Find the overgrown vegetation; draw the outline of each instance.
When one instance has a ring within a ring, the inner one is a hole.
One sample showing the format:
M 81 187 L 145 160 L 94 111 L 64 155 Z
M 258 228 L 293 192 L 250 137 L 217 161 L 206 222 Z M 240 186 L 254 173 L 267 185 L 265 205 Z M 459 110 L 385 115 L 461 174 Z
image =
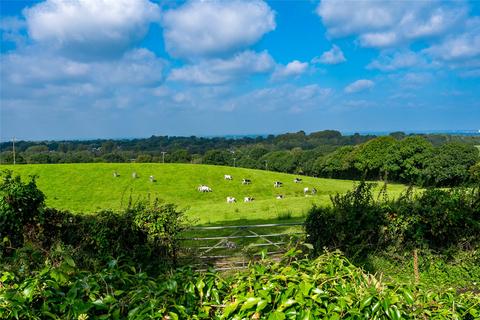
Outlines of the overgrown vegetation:
M 15 250 L 21 248 L 26 244 L 33 249 L 45 254 L 31 261 L 33 266 L 37 261 L 40 266 L 43 258 L 48 258 L 53 249 L 60 247 L 76 258 L 79 267 L 94 269 L 113 258 L 122 257 L 133 261 L 144 268 L 152 267 L 159 271 L 170 264 L 175 262 L 179 233 L 189 225 L 183 212 L 178 210 L 174 205 L 163 203 L 157 200 L 152 201 L 146 200 L 131 203 L 122 213 L 106 210 L 92 215 L 76 214 L 45 207 L 43 194 L 36 186 L 35 177 L 31 177 L 29 181 L 23 182 L 19 176 L 12 176 L 12 172 L 4 171 L 0 184 L 0 219 L 6 223 L 0 224 L 0 257 L 14 257 L 19 252 Z
M 310 210 L 305 223 L 309 241 L 314 245 L 317 252 L 322 252 L 324 248 L 339 249 L 352 257 L 364 257 L 369 253 L 386 250 L 390 247 L 403 250 L 424 247 L 436 250 L 445 250 L 453 246 L 459 246 L 469 250 L 480 243 L 480 188 L 463 188 L 441 189 L 430 188 L 422 192 L 413 193 L 411 188 L 395 199 L 390 200 L 383 190 L 376 199 L 372 190 L 374 184 L 361 182 L 351 191 L 342 196 L 338 194 L 332 197 L 332 206 L 326 207 L 314 207 Z
M 373 275 L 354 265 L 338 251 L 322 251 L 324 246 L 311 230 L 323 227 L 317 219 L 326 217 L 324 235 L 335 240 L 335 246 L 354 256 L 377 247 L 406 245 L 415 246 L 443 247 L 452 244 L 474 247 L 478 239 L 477 224 L 462 230 L 466 223 L 479 222 L 478 189 L 432 190 L 420 195 L 408 193 L 396 201 L 374 199 L 370 184 L 363 183 L 344 196 L 334 196 L 333 207 L 327 209 L 313 208 L 308 218 L 307 227 L 314 245 L 306 244 L 290 250 L 277 262 L 267 259 L 253 263 L 245 270 L 236 274 L 222 274 L 211 271 L 200 273 L 188 268 L 177 268 L 173 265 L 179 232 L 186 227 L 184 215 L 173 206 L 156 201 L 136 203 L 123 212 L 102 211 L 97 215 L 74 215 L 44 207 L 44 195 L 37 189 L 34 177 L 26 182 L 6 171 L 0 184 L 0 204 L 2 221 L 15 220 L 0 226 L 2 237 L 0 267 L 0 318 L 11 319 L 247 319 L 409 319 L 428 318 L 451 319 L 475 319 L 479 317 L 480 294 L 476 285 L 480 273 L 478 253 L 465 258 L 458 255 L 460 266 L 438 264 L 438 260 L 420 262 L 421 272 L 440 279 L 448 271 L 448 285 L 433 285 L 431 279 L 418 283 L 393 277 L 383 281 L 381 274 Z M 390 269 L 396 268 L 381 256 L 371 264 Z M 313 259 L 301 251 L 314 249 L 317 257 Z M 452 278 L 463 280 L 452 287 Z M 442 219 L 443 225 L 428 219 Z M 410 211 L 415 220 L 407 220 Z M 12 240 L 16 232 L 23 236 Z M 394 204 L 398 210 L 391 216 Z M 466 218 L 460 215 L 467 209 Z M 423 220 L 418 217 L 427 212 Z
M 0 299 L 0 318 L 32 319 L 124 319 L 312 319 L 328 318 L 333 319 L 351 318 L 360 319 L 409 319 L 428 318 L 451 319 L 475 319 L 480 315 L 478 311 L 480 296 L 472 292 L 457 293 L 453 288 L 440 291 L 423 286 L 403 285 L 382 281 L 356 267 L 337 252 L 324 254 L 313 260 L 300 258 L 301 252 L 291 250 L 281 262 L 274 263 L 267 260 L 252 265 L 244 272 L 229 276 L 212 272 L 196 273 L 189 269 L 178 269 L 173 272 L 154 277 L 113 259 L 104 269 L 94 273 L 79 270 L 72 259 L 66 257 L 55 264 L 50 263 L 36 272 L 26 275 L 13 271 L 3 271 L 1 276 Z

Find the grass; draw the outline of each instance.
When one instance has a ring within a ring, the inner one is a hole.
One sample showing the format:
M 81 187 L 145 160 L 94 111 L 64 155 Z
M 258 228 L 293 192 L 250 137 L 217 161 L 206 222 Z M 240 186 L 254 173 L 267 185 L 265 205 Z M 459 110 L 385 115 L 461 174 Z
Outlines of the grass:
M 0 170 L 9 169 L 22 176 L 37 175 L 39 188 L 46 194 L 46 202 L 48 206 L 80 213 L 93 213 L 102 209 L 119 209 L 127 207 L 130 196 L 134 200 L 147 197 L 157 197 L 167 202 L 175 203 L 199 224 L 209 224 L 228 223 L 238 220 L 269 220 L 273 222 L 286 219 L 294 221 L 301 221 L 312 204 L 325 205 L 330 203 L 330 195 L 345 192 L 353 187 L 353 181 L 303 177 L 301 185 L 293 182 L 295 175 L 259 170 L 207 165 L 140 163 L 117 164 L 111 163 L 84 164 L 1 165 Z M 406 187 L 398 184 L 389 184 L 389 195 L 396 196 Z M 196 188 L 201 184 L 206 184 L 214 191 L 210 193 L 199 193 Z M 303 187 L 316 188 L 318 194 L 304 196 Z M 229 204 L 225 202 L 228 195 L 237 198 L 237 203 Z M 241 178 L 252 179 L 252 185 L 241 185 Z M 273 188 L 273 181 L 283 181 L 283 188 Z M 245 196 L 255 197 L 255 201 L 248 203 L 242 202 Z M 224 174 L 232 174 L 233 181 L 224 180 Z M 286 197 L 280 201 L 274 198 L 280 193 Z M 155 176 L 156 182 L 149 182 L 149 175 Z M 137 179 L 132 178 L 133 171 L 139 175 Z M 120 177 L 113 177 L 114 170 L 119 173 Z

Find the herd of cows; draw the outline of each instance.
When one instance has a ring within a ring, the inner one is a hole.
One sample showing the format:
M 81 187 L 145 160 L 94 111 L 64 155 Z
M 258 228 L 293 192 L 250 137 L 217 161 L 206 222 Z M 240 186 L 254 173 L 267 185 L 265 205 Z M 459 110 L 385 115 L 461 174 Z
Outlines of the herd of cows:
M 303 189 L 304 195 L 311 193 L 312 195 L 316 195 L 317 189 L 313 188 L 306 187 Z M 212 190 L 209 186 L 205 185 L 201 185 L 196 189 L 200 192 L 212 192 Z M 236 203 L 236 198 L 229 195 L 226 199 L 226 203 Z M 283 186 L 283 183 L 279 181 L 275 181 L 273 184 L 273 188 L 279 188 Z M 251 184 L 251 179 L 242 178 L 242 185 L 247 185 Z M 244 197 L 244 202 L 252 202 L 255 198 L 250 196 L 248 197 Z M 224 179 L 229 181 L 233 180 L 232 176 L 228 174 L 224 174 Z M 282 194 L 278 194 L 275 199 L 280 200 L 286 197 Z M 294 178 L 294 183 L 301 183 L 302 179 L 298 178 Z
M 303 190 L 304 195 L 309 195 L 307 194 L 315 195 L 318 191 L 314 188 L 305 187 Z M 201 184 L 203 185 L 198 186 L 197 190 L 200 192 L 212 192 L 213 190 L 209 186 Z M 273 188 L 279 188 L 283 186 L 283 183 L 279 181 L 275 181 L 273 184 Z M 242 178 L 242 185 L 248 185 L 252 183 L 251 179 Z M 237 201 L 235 197 L 229 196 L 226 199 L 227 203 L 234 203 Z M 250 196 L 248 197 L 244 197 L 244 202 L 251 202 L 256 199 Z M 228 174 L 224 174 L 224 179 L 227 180 L 232 181 L 233 179 L 232 175 Z M 296 178 L 292 181 L 295 183 L 302 183 L 302 178 Z M 286 197 L 282 194 L 278 194 L 275 199 L 280 200 Z M 135 172 L 132 173 L 132 178 L 135 179 L 139 178 L 138 174 Z M 116 178 L 121 177 L 116 170 L 113 174 L 113 177 Z M 153 175 L 150 175 L 149 178 L 150 182 L 156 182 L 156 181 Z

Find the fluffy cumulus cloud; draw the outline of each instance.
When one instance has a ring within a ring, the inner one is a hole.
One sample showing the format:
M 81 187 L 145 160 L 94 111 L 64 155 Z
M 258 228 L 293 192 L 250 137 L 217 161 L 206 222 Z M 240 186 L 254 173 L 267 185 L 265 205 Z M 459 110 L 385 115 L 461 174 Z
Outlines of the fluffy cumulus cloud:
M 370 0 L 366 1 L 351 1 L 323 0 L 318 6 L 316 11 L 327 28 L 328 35 L 332 37 L 357 36 L 361 45 L 368 47 L 388 47 L 421 39 L 437 36 L 447 32 L 464 18 L 467 11 L 465 7 L 456 3 L 443 3 L 436 1 L 401 1 L 387 2 Z
M 375 85 L 373 81 L 366 79 L 361 79 L 356 81 L 355 81 L 345 87 L 344 91 L 347 93 L 354 93 L 364 91 L 371 88 Z
M 245 48 L 255 43 L 266 33 L 275 29 L 275 15 L 271 8 L 264 2 L 260 0 L 248 1 L 234 0 L 230 1 L 191 1 L 177 8 L 166 11 L 162 19 L 166 49 L 173 57 L 190 58 L 221 55 Z
M 79 1 L 47 0 L 24 10 L 29 35 L 33 40 L 63 52 L 67 56 L 79 59 L 92 59 L 118 57 L 143 38 L 147 31 L 150 23 L 160 18 L 160 8 L 155 4 L 147 0 L 83 0 Z
M 272 75 L 272 79 L 275 80 L 283 79 L 284 78 L 298 76 L 306 72 L 308 69 L 309 64 L 306 62 L 301 62 L 297 60 L 294 60 L 284 66 L 281 65 L 277 67 L 275 71 Z
M 333 45 L 331 50 L 324 52 L 321 56 L 317 57 L 315 57 L 312 61 L 313 63 L 330 64 L 338 64 L 346 61 L 346 60 L 342 51 L 338 46 L 334 45 Z
M 11 53 L 1 56 L 2 71 L 1 76 L 1 82 L 5 92 L 2 96 L 2 102 L 13 107 L 19 100 L 40 106 L 51 99 L 56 100 L 51 105 L 60 104 L 68 99 L 69 103 L 64 104 L 77 108 L 93 106 L 97 100 L 104 100 L 108 97 L 123 94 L 126 98 L 133 95 L 134 91 L 140 91 L 157 86 L 163 82 L 167 62 L 157 57 L 150 51 L 146 49 L 133 49 L 125 53 L 120 59 L 111 61 L 81 62 L 64 57 L 54 56 L 47 52 L 42 54 L 35 52 Z M 130 98 L 131 106 L 135 106 L 135 100 Z M 113 103 L 109 107 L 119 106 Z
M 466 60 L 480 57 L 480 18 L 476 17 L 468 20 L 466 24 L 465 31 L 449 36 L 442 42 L 424 50 L 425 52 L 434 57 L 446 61 L 455 61 Z
M 172 70 L 168 78 L 170 80 L 196 84 L 209 85 L 216 85 L 225 83 L 240 79 L 253 74 L 257 74 L 269 72 L 273 69 L 275 64 L 271 56 L 265 51 L 258 53 L 251 51 L 244 51 L 233 56 L 233 57 L 224 59 L 220 58 L 206 59 L 194 64 L 185 66 Z
M 425 66 L 427 63 L 425 59 L 421 54 L 410 51 L 403 51 L 399 52 L 395 52 L 392 54 L 381 54 L 379 58 L 372 61 L 368 66 L 367 64 L 367 69 L 377 69 L 383 71 L 394 71 L 400 69 Z

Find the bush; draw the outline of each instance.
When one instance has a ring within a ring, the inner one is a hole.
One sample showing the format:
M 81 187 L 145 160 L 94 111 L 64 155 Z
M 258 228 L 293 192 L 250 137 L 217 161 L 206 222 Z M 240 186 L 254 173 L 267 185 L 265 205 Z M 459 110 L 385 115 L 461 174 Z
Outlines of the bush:
M 0 190 L 0 255 L 16 247 L 23 245 L 24 239 L 24 234 L 28 233 L 28 229 L 37 224 L 43 222 L 43 214 L 45 195 L 36 187 L 36 180 L 35 176 L 31 176 L 27 182 L 23 182 L 19 176 L 12 177 L 12 172 L 7 170 L 1 173 Z
M 437 291 L 429 287 L 390 283 L 377 278 L 352 264 L 338 252 L 326 253 L 312 260 L 301 258 L 300 252 L 292 250 L 279 262 L 266 260 L 250 265 L 245 271 L 229 276 L 211 272 L 202 273 L 187 269 L 180 269 L 153 277 L 121 261 L 113 260 L 97 273 L 80 271 L 71 257 L 66 256 L 56 266 L 48 263 L 40 270 L 30 275 L 22 275 L 14 271 L 5 271 L 0 274 L 0 318 L 39 319 L 51 318 L 72 319 L 303 319 L 424 319 L 428 318 L 445 319 L 474 319 L 480 315 L 476 307 L 480 302 L 480 297 L 470 290 L 460 293 L 452 288 Z
M 480 190 L 476 188 L 428 189 L 422 192 L 414 193 L 411 188 L 396 200 L 389 200 L 385 193 L 375 201 L 372 190 L 373 185 L 362 182 L 354 190 L 342 195 L 337 194 L 332 199 L 332 207 L 319 208 L 314 206 L 309 212 L 305 224 L 305 228 L 308 235 L 308 241 L 313 244 L 316 252 L 321 252 L 324 247 L 331 249 L 339 249 L 343 251 L 350 257 L 364 257 L 370 252 L 377 250 L 386 250 L 389 246 L 401 250 L 424 246 L 432 249 L 443 250 L 453 246 L 461 245 L 467 249 L 474 247 L 480 240 Z
M 382 227 L 385 223 L 385 211 L 382 205 L 374 200 L 372 189 L 376 184 L 361 182 L 352 190 L 343 195 L 337 194 L 331 198 L 333 207 L 319 207 L 315 206 L 308 212 L 305 224 L 306 233 L 308 234 L 308 242 L 313 244 L 317 252 L 322 252 L 324 248 L 333 249 L 340 249 L 349 256 L 361 256 L 375 248 L 381 241 L 380 237 Z
M 0 233 L 2 241 L 0 248 L 1 252 L 13 253 L 14 249 L 21 246 L 27 241 L 38 248 L 48 256 L 53 248 L 60 245 L 75 249 L 74 253 L 78 258 L 78 264 L 86 268 L 94 268 L 98 265 L 112 258 L 123 257 L 131 260 L 141 265 L 154 265 L 157 272 L 164 267 L 175 264 L 179 233 L 188 227 L 188 222 L 183 211 L 177 209 L 175 205 L 163 203 L 159 201 L 142 200 L 130 205 L 127 209 L 121 212 L 106 210 L 91 215 L 77 214 L 44 207 L 44 194 L 37 188 L 34 176 L 26 183 L 22 182 L 19 176 L 13 177 L 11 172 L 6 172 L 0 187 Z

